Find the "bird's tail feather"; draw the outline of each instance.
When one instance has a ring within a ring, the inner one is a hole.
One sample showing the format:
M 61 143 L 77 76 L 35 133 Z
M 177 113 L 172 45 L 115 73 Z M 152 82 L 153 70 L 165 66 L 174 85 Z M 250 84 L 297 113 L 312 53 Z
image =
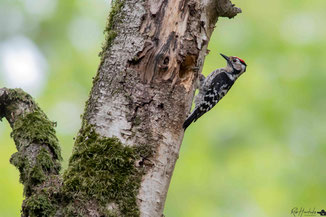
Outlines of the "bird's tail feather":
M 183 128 L 185 131 L 187 127 L 193 122 L 197 120 L 197 113 L 195 109 L 191 114 L 185 121 L 183 125 Z

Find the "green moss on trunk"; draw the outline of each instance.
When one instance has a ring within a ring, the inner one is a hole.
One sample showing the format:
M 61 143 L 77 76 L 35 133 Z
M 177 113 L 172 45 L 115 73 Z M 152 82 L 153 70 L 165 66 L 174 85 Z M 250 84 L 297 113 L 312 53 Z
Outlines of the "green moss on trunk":
M 31 217 L 46 217 L 54 216 L 57 207 L 53 206 L 52 201 L 44 194 L 35 194 L 37 195 L 33 195 L 25 200 L 23 206 L 23 211 L 22 209 L 23 215 Z
M 145 172 L 144 168 L 137 167 L 136 162 L 144 156 L 149 157 L 152 153 L 152 148 L 149 146 L 141 146 L 131 147 L 125 146 L 116 138 L 103 138 L 96 133 L 92 126 L 89 125 L 84 127 L 76 141 L 72 157 L 71 156 L 69 167 L 64 176 L 64 190 L 69 196 L 71 201 L 79 201 L 83 203 L 90 201 L 96 201 L 100 207 L 106 207 L 111 203 L 116 204 L 122 216 L 139 216 L 139 212 L 136 198 L 140 185 L 142 176 Z M 106 216 L 111 216 L 110 211 L 101 209 L 100 212 Z
M 116 28 L 116 24 L 121 20 L 122 15 L 120 13 L 120 17 L 118 16 L 124 4 L 124 0 L 113 0 L 112 3 L 111 11 L 108 17 L 107 25 L 104 31 L 105 37 L 106 35 L 105 43 L 100 54 L 103 60 L 105 56 L 105 53 L 111 45 L 118 33 Z

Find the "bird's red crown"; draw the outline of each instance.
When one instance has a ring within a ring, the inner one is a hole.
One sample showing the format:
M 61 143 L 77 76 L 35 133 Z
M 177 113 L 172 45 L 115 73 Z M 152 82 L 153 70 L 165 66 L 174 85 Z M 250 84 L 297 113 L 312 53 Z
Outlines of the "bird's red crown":
M 246 65 L 245 61 L 242 59 L 238 57 L 235 58 L 237 58 L 241 61 L 240 62 Z

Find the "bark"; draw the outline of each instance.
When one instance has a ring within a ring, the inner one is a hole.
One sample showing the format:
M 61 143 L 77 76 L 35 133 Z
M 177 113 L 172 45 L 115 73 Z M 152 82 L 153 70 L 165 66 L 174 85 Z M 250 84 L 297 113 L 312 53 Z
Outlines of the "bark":
M 30 167 L 35 164 L 37 157 L 34 153 L 45 152 L 50 161 L 54 163 L 43 170 L 49 178 L 40 180 L 29 188 L 23 207 L 23 216 L 48 214 L 58 216 L 141 216 L 145 217 L 162 216 L 166 196 L 184 133 L 182 125 L 191 107 L 196 82 L 203 65 L 205 56 L 208 52 L 207 46 L 219 15 L 231 18 L 242 11 L 227 0 L 127 0 L 115 0 L 108 20 L 106 44 L 101 54 L 102 58 L 85 110 L 82 127 L 78 134 L 68 168 L 65 172 L 62 180 L 58 175 L 60 155 L 56 138 L 53 132 L 53 127 L 31 98 L 27 101 L 18 99 L 5 100 L 8 90 L 4 88 L 0 94 L 0 117 L 5 117 L 14 128 L 17 118 L 36 110 L 43 117 L 37 124 L 39 128 L 45 123 L 52 128 L 46 132 L 54 136 L 47 140 L 30 139 L 28 145 L 32 151 L 22 150 L 20 146 L 16 148 L 27 157 Z M 18 135 L 16 143 L 23 143 Z M 43 194 L 41 189 L 49 189 Z M 14 109 L 8 105 L 15 104 Z

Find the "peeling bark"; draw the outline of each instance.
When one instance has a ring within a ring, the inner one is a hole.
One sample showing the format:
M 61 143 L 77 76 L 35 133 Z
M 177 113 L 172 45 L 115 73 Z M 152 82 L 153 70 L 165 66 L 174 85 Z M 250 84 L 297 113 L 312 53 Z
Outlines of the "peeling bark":
M 162 216 L 167 192 L 184 134 L 182 125 L 191 107 L 196 82 L 201 71 L 205 57 L 208 52 L 207 46 L 219 16 L 231 18 L 242 11 L 227 0 L 116 0 L 108 20 L 106 44 L 101 53 L 102 58 L 83 116 L 83 123 L 78 135 L 70 162 L 62 180 L 58 175 L 60 154 L 53 128 L 47 118 L 30 97 L 26 100 L 18 97 L 8 100 L 8 89 L 0 89 L 0 118 L 6 117 L 15 132 L 15 124 L 29 115 L 35 113 L 41 117 L 34 127 L 42 127 L 46 122 L 48 137 L 36 140 L 23 135 L 27 132 L 20 131 L 15 139 L 16 144 L 29 142 L 30 151 L 20 145 L 16 148 L 23 153 L 24 159 L 17 158 L 15 165 L 25 174 L 22 168 L 38 165 L 40 153 L 46 156 L 53 164 L 49 165 L 41 165 L 41 171 L 54 178 L 43 179 L 31 186 L 23 206 L 23 216 L 94 216 L 136 216 L 149 217 Z M 28 164 L 21 163 L 27 159 Z M 43 189 L 47 189 L 44 194 Z

